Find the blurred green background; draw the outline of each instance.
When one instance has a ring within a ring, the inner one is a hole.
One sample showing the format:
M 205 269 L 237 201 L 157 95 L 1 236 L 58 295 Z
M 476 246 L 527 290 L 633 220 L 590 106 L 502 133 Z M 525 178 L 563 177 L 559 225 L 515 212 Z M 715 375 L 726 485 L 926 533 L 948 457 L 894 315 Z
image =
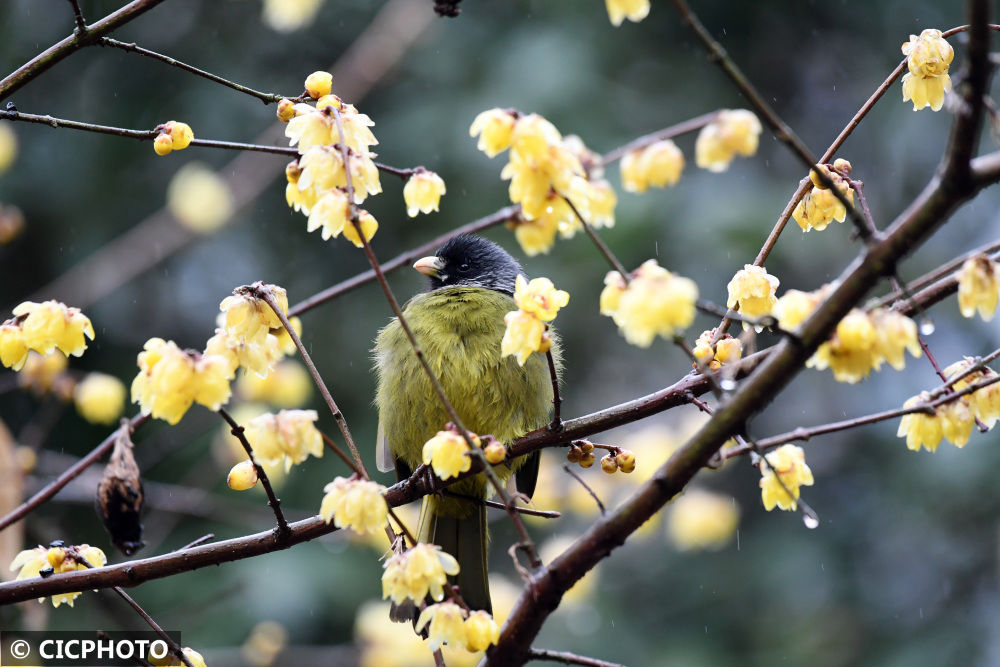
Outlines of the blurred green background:
M 1000 665 L 1000 592 L 997 588 L 1000 450 L 994 433 L 976 434 L 962 452 L 944 442 L 936 454 L 907 452 L 893 422 L 814 440 L 804 446 L 817 483 L 803 494 L 822 520 L 811 532 L 796 514 L 763 511 L 757 470 L 742 459 L 694 483 L 731 495 L 743 510 L 738 535 L 719 551 L 681 552 L 670 542 L 660 521 L 601 564 L 593 590 L 551 617 L 535 645 L 639 665 Z M 466 132 L 477 112 L 495 106 L 538 112 L 600 153 L 662 127 L 719 108 L 743 108 L 745 102 L 684 29 L 668 3 L 656 3 L 645 22 L 612 28 L 600 0 L 502 3 L 465 0 L 459 19 L 431 18 L 431 0 L 324 2 L 312 24 L 292 33 L 277 33 L 262 22 L 259 0 L 169 0 L 114 34 L 260 90 L 296 95 L 306 74 L 336 62 L 375 18 L 395 17 L 373 52 L 407 49 L 363 98 L 344 94 L 374 119 L 380 160 L 396 166 L 424 165 L 442 175 L 449 189 L 438 214 L 407 219 L 397 178 L 383 176 L 384 193 L 365 203 L 381 224 L 373 248 L 382 260 L 505 205 L 508 191 L 499 177 L 504 158 L 486 159 Z M 0 179 L 0 203 L 18 205 L 28 222 L 23 236 L 0 248 L 0 305 L 5 313 L 22 300 L 63 299 L 90 315 L 98 337 L 71 367 L 134 378 L 136 352 L 154 335 L 200 350 L 213 330 L 218 304 L 235 287 L 258 279 L 285 286 L 292 304 L 367 267 L 362 254 L 343 240 L 324 242 L 284 202 L 283 156 L 232 166 L 233 153 L 195 147 L 160 159 L 148 143 L 18 123 L 19 157 Z M 718 2 L 699 9 L 706 25 L 815 154 L 819 154 L 902 57 L 898 46 L 912 33 L 964 23 L 959 1 L 790 2 Z M 365 643 L 352 644 L 357 609 L 380 594 L 378 551 L 339 534 L 291 550 L 144 584 L 132 593 L 165 628 L 176 629 L 213 664 L 240 664 L 236 651 L 260 620 L 280 620 L 292 647 L 273 664 L 353 664 Z M 616 226 L 601 233 L 628 268 L 649 258 L 698 282 L 703 297 L 724 304 L 726 283 L 757 251 L 805 171 L 765 129 L 758 154 L 714 175 L 694 167 L 692 135 L 677 140 L 689 161 L 679 185 L 639 196 L 621 193 L 616 166 L 607 173 L 620 194 Z M 94 47 L 78 52 L 9 98 L 22 111 L 145 130 L 173 118 L 191 123 L 197 137 L 247 142 L 275 126 L 274 107 L 136 55 Z M 487 233 L 521 259 L 529 275 L 546 275 L 573 296 L 559 318 L 566 358 L 564 417 L 578 416 L 670 385 L 691 367 L 677 349 L 661 340 L 645 351 L 630 347 L 596 307 L 606 265 L 584 236 L 558 242 L 550 254 L 526 259 L 507 229 Z M 154 423 L 136 433 L 137 456 L 150 492 L 145 555 L 163 553 L 211 531 L 220 539 L 268 529 L 271 520 L 262 494 L 229 491 L 218 417 L 196 405 L 177 427 Z M 930 178 L 948 136 L 949 114 L 911 111 L 895 85 L 837 155 L 852 160 L 880 228 L 902 210 Z M 376 285 L 369 285 L 305 315 L 303 337 L 371 464 L 376 423 L 368 349 L 390 312 Z M 806 371 L 750 424 L 756 437 L 894 407 L 937 380 L 928 362 L 909 358 L 906 371 L 884 370 L 856 386 L 837 385 L 828 372 Z M 216 234 L 183 233 L 170 218 L 132 239 L 115 260 L 52 283 L 163 208 L 167 185 L 178 168 L 197 159 L 237 182 L 269 183 Z M 21 442 L 44 439 L 26 490 L 34 491 L 108 434 L 52 400 L 12 390 L 0 395 L 0 416 Z M 805 235 L 792 223 L 766 266 L 788 288 L 811 290 L 836 277 L 859 249 L 846 224 Z M 0 9 L 0 71 L 7 73 L 71 31 L 73 18 L 65 0 L 7 0 Z M 93 477 L 87 477 L 23 521 L 28 546 L 56 539 L 98 545 L 118 561 L 92 508 Z M 993 189 L 967 205 L 900 269 L 907 280 L 971 248 L 998 238 L 1000 195 Z M 0 628 L 140 628 L 141 622 L 112 593 L 85 593 L 72 609 L 0 607 Z M 928 342 L 943 365 L 997 347 L 996 324 L 961 319 L 953 298 L 930 310 L 937 329 Z M 637 478 L 656 468 L 698 417 L 693 406 L 594 438 L 614 445 L 642 441 Z M 316 514 L 324 484 L 346 468 L 328 455 L 295 468 L 279 491 L 290 519 Z M 593 517 L 586 503 L 557 521 L 530 524 L 537 539 L 577 534 Z M 517 580 L 505 551 L 513 536 L 503 520 L 495 522 L 491 570 Z M 580 473 L 610 502 L 637 480 L 609 477 L 596 468 Z M 136 256 L 144 263 L 140 274 L 107 292 L 97 284 Z M 404 269 L 390 279 L 400 299 L 424 288 L 420 277 Z M 89 21 L 115 10 L 119 2 L 80 0 Z M 354 60 L 347 78 L 367 78 L 380 67 L 366 57 Z M 339 439 L 332 418 L 315 397 L 321 429 Z M 552 484 L 570 485 L 569 477 L 553 465 Z M 716 322 L 699 316 L 689 338 Z M 963 61 L 962 36 L 957 36 L 955 74 Z

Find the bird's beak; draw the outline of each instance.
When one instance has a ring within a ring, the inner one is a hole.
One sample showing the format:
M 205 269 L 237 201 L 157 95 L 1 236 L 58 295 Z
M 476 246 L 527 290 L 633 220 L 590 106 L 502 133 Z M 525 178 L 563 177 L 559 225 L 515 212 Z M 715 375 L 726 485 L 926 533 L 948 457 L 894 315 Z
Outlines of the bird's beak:
M 439 273 L 443 267 L 443 262 L 438 256 L 429 256 L 420 259 L 413 264 L 413 268 L 420 273 L 430 277 L 438 277 Z

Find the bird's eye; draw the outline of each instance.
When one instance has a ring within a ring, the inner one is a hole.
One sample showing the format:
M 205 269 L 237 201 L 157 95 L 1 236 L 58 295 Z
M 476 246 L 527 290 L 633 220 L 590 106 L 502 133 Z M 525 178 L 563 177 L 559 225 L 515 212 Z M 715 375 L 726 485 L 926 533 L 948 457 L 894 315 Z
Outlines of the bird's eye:
M 458 268 L 458 272 L 463 274 L 469 272 L 470 268 L 471 268 L 469 264 L 467 263 L 462 263 Z

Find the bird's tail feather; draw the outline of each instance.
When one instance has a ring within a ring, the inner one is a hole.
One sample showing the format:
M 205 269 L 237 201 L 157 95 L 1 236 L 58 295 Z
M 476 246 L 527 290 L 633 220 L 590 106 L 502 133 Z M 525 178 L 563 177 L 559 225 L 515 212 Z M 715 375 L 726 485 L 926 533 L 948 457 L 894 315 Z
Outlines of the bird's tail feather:
M 439 545 L 443 551 L 455 557 L 460 566 L 460 572 L 453 579 L 466 603 L 473 609 L 482 609 L 492 614 L 492 607 L 488 584 L 487 563 L 488 525 L 485 505 L 471 500 L 463 502 L 473 506 L 464 518 L 459 518 L 449 513 L 442 513 L 439 506 L 442 499 L 434 494 L 423 497 L 417 536 L 418 541 Z M 449 503 L 454 503 L 454 499 L 448 498 Z

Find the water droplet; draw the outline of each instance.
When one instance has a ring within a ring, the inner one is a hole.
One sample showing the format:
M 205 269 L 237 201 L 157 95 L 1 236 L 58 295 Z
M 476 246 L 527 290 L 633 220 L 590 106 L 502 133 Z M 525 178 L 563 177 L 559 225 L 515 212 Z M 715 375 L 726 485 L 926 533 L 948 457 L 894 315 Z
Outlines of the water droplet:
M 921 321 L 919 329 L 920 329 L 921 335 L 928 336 L 934 333 L 936 327 L 931 319 L 928 318 Z
M 815 529 L 819 526 L 819 517 L 812 513 L 803 513 L 803 517 L 802 517 L 804 525 L 810 530 Z
M 731 379 L 727 378 L 728 379 L 723 379 L 720 383 L 720 388 L 724 391 L 731 391 L 735 389 L 737 385 L 735 381 Z

